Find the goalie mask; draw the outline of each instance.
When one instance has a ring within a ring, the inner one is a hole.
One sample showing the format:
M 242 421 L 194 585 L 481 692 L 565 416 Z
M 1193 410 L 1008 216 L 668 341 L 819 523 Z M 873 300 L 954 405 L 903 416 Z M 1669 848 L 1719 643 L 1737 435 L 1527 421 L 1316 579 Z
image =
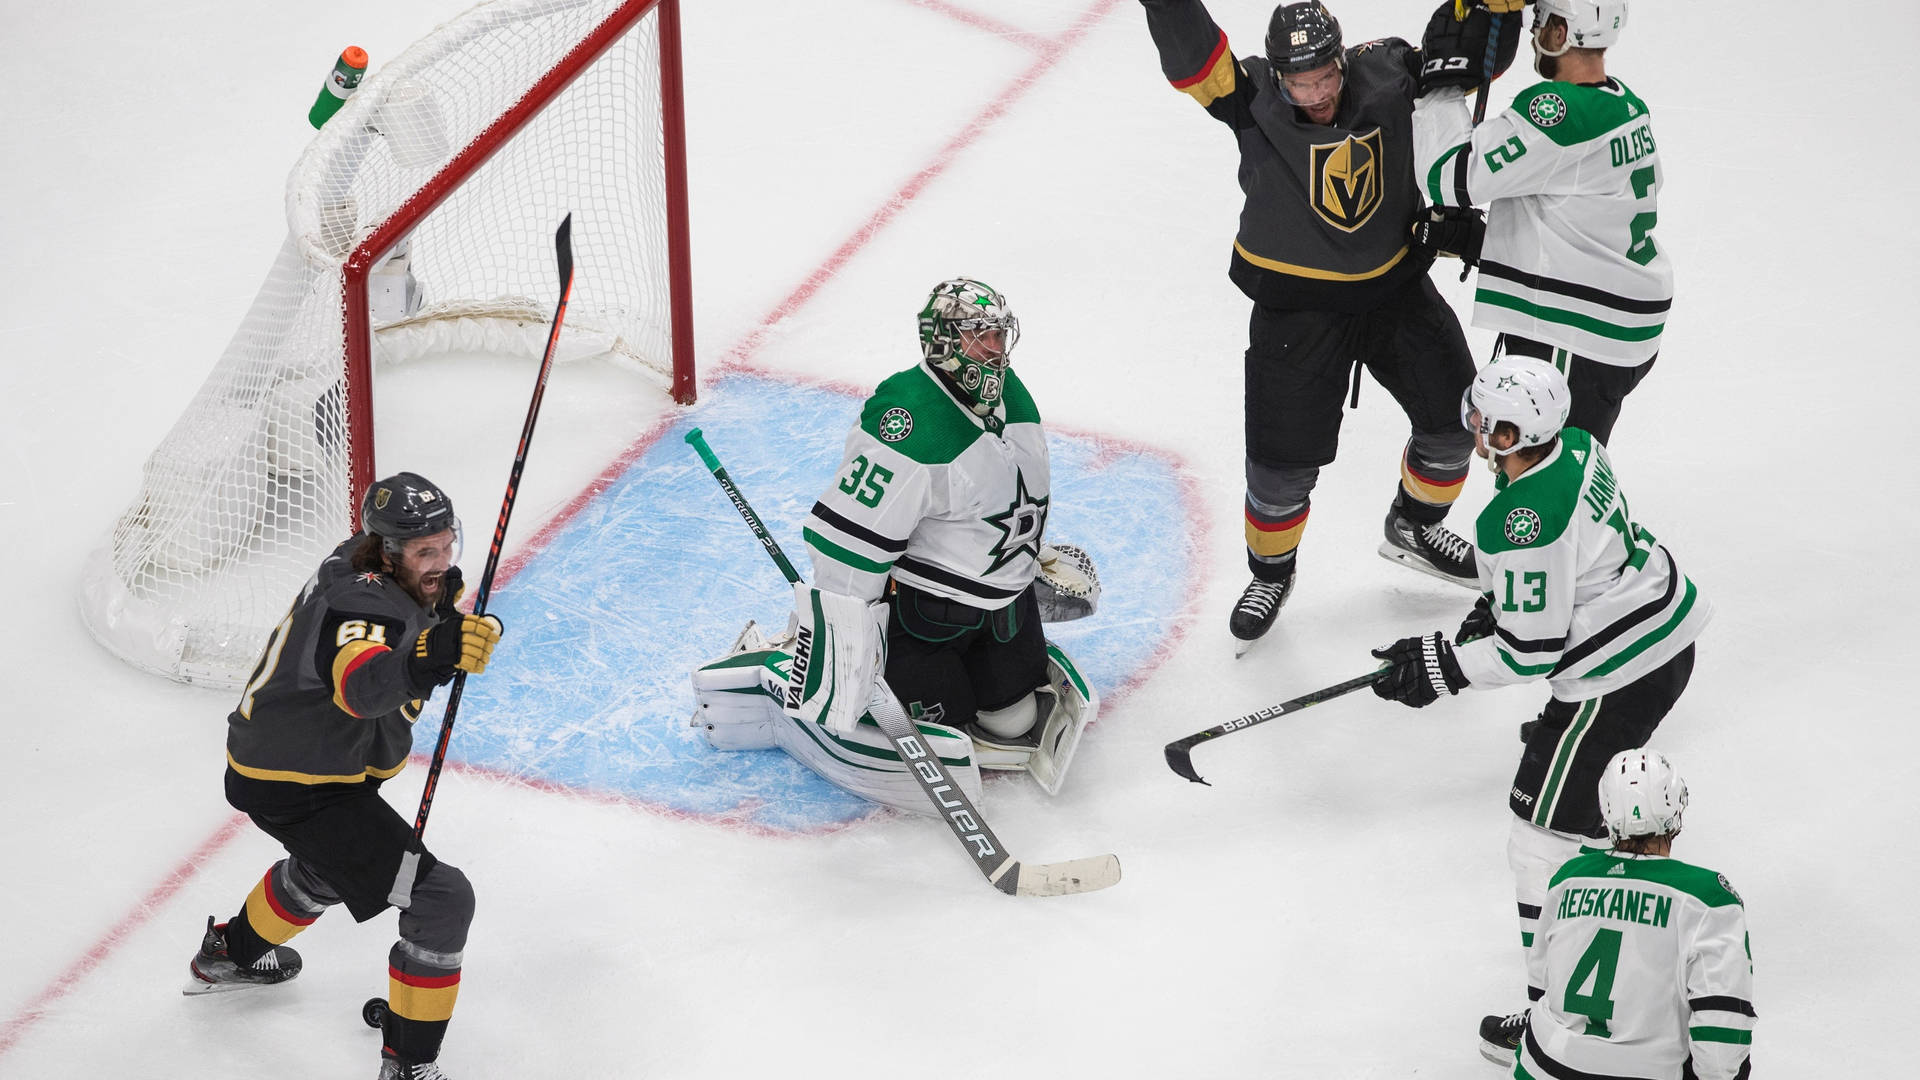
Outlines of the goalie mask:
M 924 358 L 929 364 L 952 375 L 971 402 L 972 412 L 982 416 L 989 414 L 1001 399 L 1011 351 L 1019 336 L 1019 324 L 1003 295 L 978 280 L 959 278 L 936 285 L 917 319 Z

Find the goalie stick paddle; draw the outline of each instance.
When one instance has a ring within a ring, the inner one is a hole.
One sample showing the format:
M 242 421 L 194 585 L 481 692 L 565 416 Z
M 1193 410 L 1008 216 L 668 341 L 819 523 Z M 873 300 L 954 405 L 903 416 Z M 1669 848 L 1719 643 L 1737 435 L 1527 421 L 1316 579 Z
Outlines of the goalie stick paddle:
M 474 615 L 484 615 L 502 550 L 504 540 L 549 377 L 573 282 L 573 263 L 570 235 L 571 213 L 566 214 L 556 231 L 555 242 L 560 285 L 559 298 L 493 534 L 485 567 L 473 607 Z M 467 673 L 461 669 L 453 679 L 441 728 L 423 790 L 415 824 L 416 839 L 423 839 L 439 776 L 442 771 Z
M 1118 883 L 1122 872 L 1116 855 L 1108 854 L 1049 864 L 1024 864 L 1010 855 L 960 786 L 945 770 L 939 758 L 920 736 L 916 723 L 890 695 L 878 695 L 868 710 L 924 792 L 990 884 L 1006 894 L 1021 896 L 1052 896 L 1095 891 Z M 802 579 L 738 489 L 705 440 L 701 429 L 693 428 L 685 437 L 790 584 L 799 584 Z
M 1177 774 L 1191 781 L 1210 786 L 1195 770 L 1191 760 L 1191 751 L 1200 743 L 1229 734 L 1346 694 L 1377 682 L 1389 669 L 1383 668 L 1369 673 L 1254 712 L 1166 744 L 1164 753 L 1167 764 Z

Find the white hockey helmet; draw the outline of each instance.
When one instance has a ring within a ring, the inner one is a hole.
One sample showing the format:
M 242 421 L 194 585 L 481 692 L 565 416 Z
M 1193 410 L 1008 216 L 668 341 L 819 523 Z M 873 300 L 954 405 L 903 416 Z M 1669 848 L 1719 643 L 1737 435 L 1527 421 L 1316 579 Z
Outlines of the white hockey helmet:
M 1533 31 L 1537 48 L 1538 36 L 1550 16 L 1559 16 L 1566 22 L 1568 29 L 1567 44 L 1558 52 L 1539 51 L 1548 56 L 1562 55 L 1568 48 L 1605 49 L 1615 44 L 1627 20 L 1627 0 L 1535 0 Z
M 1610 760 L 1598 784 L 1598 796 L 1603 819 L 1610 835 L 1615 841 L 1630 837 L 1671 835 L 1680 832 L 1683 813 L 1688 803 L 1688 787 L 1661 752 L 1646 748 L 1637 748 L 1620 752 Z
M 1495 453 L 1504 455 L 1518 448 L 1543 445 L 1558 435 L 1569 415 L 1571 394 L 1565 378 L 1554 365 L 1529 357 L 1505 356 L 1481 369 L 1461 398 L 1461 418 L 1463 426 L 1485 438 L 1491 436 L 1499 422 L 1513 423 L 1520 437 L 1513 447 Z

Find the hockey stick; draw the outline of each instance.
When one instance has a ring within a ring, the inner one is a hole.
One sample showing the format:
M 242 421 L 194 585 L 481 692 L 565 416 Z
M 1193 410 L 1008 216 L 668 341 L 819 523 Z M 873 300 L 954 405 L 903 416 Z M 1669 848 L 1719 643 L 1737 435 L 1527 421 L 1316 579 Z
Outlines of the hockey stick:
M 1472 119 L 1472 125 L 1476 127 L 1484 120 L 1491 83 L 1494 77 L 1493 70 L 1497 63 L 1498 43 L 1504 14 L 1496 12 L 1490 14 L 1490 25 L 1488 41 L 1483 62 L 1483 76 L 1476 99 Z
M 1389 669 L 1383 668 L 1366 674 L 1251 713 L 1167 744 L 1164 749 L 1165 761 L 1173 771 L 1191 781 L 1212 786 L 1194 770 L 1190 755 L 1193 748 L 1204 741 L 1226 735 L 1349 693 L 1376 683 Z
M 573 282 L 573 264 L 570 235 L 571 214 L 567 213 L 557 230 L 555 240 L 560 284 L 560 295 L 493 534 L 487 560 L 473 607 L 473 615 L 484 615 L 501 554 L 503 543 L 552 365 Z M 438 779 L 442 771 L 467 673 L 461 669 L 454 677 L 438 739 L 424 786 L 415 824 L 416 839 L 423 839 Z
M 1009 854 L 957 782 L 947 775 L 938 757 L 922 739 L 915 722 L 890 694 L 877 695 L 868 710 L 926 795 L 991 885 L 1010 896 L 1051 896 L 1094 891 L 1116 884 L 1122 875 L 1117 857 L 1109 854 L 1049 864 L 1023 864 Z M 803 581 L 707 444 L 699 427 L 688 432 L 684 440 L 692 446 L 790 584 Z

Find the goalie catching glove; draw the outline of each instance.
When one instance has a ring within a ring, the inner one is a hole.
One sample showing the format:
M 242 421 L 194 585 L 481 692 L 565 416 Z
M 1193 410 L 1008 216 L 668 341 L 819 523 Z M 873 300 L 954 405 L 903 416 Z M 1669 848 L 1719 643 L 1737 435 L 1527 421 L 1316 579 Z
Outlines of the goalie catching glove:
M 408 662 L 410 680 L 418 687 L 446 685 L 461 671 L 476 675 L 484 672 L 503 629 L 502 623 L 493 615 L 456 614 L 420 632 Z
M 1097 607 L 1101 592 L 1099 577 L 1091 557 L 1084 549 L 1072 544 L 1042 544 L 1039 554 L 1039 573 L 1034 584 L 1042 623 L 1071 621 L 1093 614 Z
M 819 590 L 802 582 L 795 585 L 794 636 L 791 643 L 792 659 L 784 709 L 789 716 L 823 725 L 842 735 L 851 734 L 866 711 L 877 679 L 884 668 L 887 604 Z

